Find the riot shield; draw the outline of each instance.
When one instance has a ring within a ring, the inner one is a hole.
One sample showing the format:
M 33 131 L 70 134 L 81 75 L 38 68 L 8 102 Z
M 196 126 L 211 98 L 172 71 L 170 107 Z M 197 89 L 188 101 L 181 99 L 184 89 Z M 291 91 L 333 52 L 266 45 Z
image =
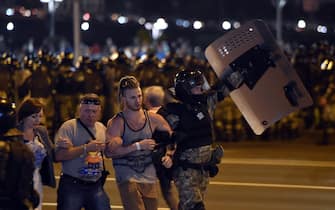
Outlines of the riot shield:
M 311 105 L 313 102 L 311 97 L 297 74 L 273 37 L 269 29 L 263 21 L 259 20 L 253 20 L 243 25 L 239 28 L 229 32 L 212 43 L 205 49 L 205 56 L 218 77 L 229 90 L 229 94 L 232 99 L 256 135 L 260 135 L 270 126 L 290 113 Z

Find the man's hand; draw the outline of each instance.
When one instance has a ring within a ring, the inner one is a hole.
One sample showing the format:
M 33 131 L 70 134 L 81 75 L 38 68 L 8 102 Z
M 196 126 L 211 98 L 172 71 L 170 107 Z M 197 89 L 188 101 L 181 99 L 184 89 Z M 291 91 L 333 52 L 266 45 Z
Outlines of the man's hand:
M 156 144 L 155 140 L 151 139 L 144 139 L 138 142 L 140 145 L 141 150 L 153 150 L 155 148 Z
M 107 145 L 103 142 L 96 140 L 92 140 L 86 144 L 87 152 L 97 152 L 104 151 L 105 149 L 105 145 Z
M 64 149 L 67 149 L 73 147 L 72 141 L 67 138 L 59 138 L 56 143 L 56 147 Z
M 168 155 L 166 155 L 162 157 L 161 162 L 162 160 L 162 165 L 166 168 L 171 168 L 173 164 L 173 162 L 170 156 Z

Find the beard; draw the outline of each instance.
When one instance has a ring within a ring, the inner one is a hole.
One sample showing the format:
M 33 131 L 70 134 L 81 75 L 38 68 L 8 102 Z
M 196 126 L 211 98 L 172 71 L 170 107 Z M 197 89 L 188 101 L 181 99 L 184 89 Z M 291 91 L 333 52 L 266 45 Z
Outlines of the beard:
M 132 104 L 126 103 L 127 108 L 132 111 L 137 111 L 141 110 L 142 107 L 141 104 Z
M 142 108 L 140 107 L 128 107 L 129 110 L 134 111 L 138 111 Z

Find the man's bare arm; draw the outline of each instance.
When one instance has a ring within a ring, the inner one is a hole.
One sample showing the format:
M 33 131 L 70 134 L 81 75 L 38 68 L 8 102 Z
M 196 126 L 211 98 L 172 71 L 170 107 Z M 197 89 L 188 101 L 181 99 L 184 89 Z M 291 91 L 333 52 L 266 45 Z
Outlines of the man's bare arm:
M 162 131 L 166 131 L 171 135 L 173 131 L 172 130 L 170 126 L 166 120 L 160 115 L 155 113 L 150 113 L 149 115 L 153 125 L 153 129 L 156 130 Z
M 80 145 L 80 146 L 65 148 L 60 148 L 56 149 L 55 153 L 55 157 L 56 161 L 59 161 L 70 160 L 80 156 L 81 155 L 85 153 L 84 146 L 85 145 Z
M 106 137 L 107 141 L 107 148 L 105 152 L 105 153 L 107 157 L 116 158 L 124 156 L 128 154 L 137 150 L 153 150 L 155 145 L 155 141 L 151 139 L 144 139 L 138 142 L 133 143 L 129 145 L 125 146 L 121 143 L 123 142 L 121 135 L 122 137 L 123 129 L 123 121 L 124 120 L 119 117 L 115 117 L 110 120 L 109 121 L 107 125 Z
M 152 113 L 151 117 L 153 124 L 155 130 L 163 131 L 167 131 L 170 135 L 171 138 L 173 131 L 168 123 L 162 116 L 158 114 Z M 174 144 L 167 144 L 166 147 L 165 157 L 164 155 L 161 160 L 164 167 L 169 168 L 172 166 L 173 162 L 171 157 L 175 152 L 176 145 Z
M 56 147 L 55 155 L 56 161 L 60 161 L 69 160 L 79 157 L 83 155 L 87 155 L 88 152 L 99 152 L 104 150 L 105 148 L 105 144 L 100 142 L 96 140 L 92 140 L 87 143 L 83 145 L 78 146 L 74 146 L 71 144 L 72 145 L 67 148 Z M 70 140 L 62 139 L 60 139 L 56 142 L 68 141 L 72 143 Z

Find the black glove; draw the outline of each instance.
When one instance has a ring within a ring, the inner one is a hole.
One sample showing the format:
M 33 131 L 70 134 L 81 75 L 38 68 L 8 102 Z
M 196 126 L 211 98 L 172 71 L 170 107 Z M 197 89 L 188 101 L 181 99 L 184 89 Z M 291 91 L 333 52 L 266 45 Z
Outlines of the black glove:
M 156 142 L 159 145 L 167 145 L 171 143 L 171 140 L 170 135 L 168 131 L 163 131 L 155 130 L 153 133 L 152 137 Z
M 209 172 L 209 176 L 211 177 L 215 177 L 218 173 L 219 172 L 219 168 L 214 164 L 213 165 L 209 165 L 207 168 L 207 169 Z

